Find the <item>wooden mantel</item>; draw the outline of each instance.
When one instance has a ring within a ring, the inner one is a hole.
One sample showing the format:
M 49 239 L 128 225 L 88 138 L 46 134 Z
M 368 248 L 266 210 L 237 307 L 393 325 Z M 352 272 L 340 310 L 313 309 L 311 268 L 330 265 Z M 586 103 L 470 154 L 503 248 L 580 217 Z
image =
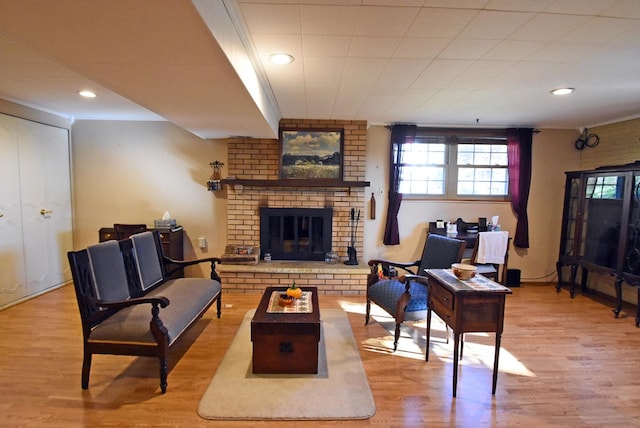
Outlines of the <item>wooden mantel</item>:
M 343 188 L 370 187 L 370 181 L 346 181 L 335 179 L 279 179 L 275 180 L 261 179 L 248 179 L 228 178 L 221 180 L 221 183 L 232 186 L 236 185 L 262 187 L 285 187 L 308 188 Z

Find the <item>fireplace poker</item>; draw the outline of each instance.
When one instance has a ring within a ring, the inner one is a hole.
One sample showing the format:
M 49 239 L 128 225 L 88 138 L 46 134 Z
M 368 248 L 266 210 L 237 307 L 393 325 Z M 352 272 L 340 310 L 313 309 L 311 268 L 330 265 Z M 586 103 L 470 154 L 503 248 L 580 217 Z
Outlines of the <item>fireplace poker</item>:
M 354 249 L 355 247 L 355 238 L 357 231 L 357 226 L 359 221 L 360 215 L 360 208 L 357 213 L 357 217 L 356 218 L 355 210 L 353 207 L 351 210 L 351 245 Z

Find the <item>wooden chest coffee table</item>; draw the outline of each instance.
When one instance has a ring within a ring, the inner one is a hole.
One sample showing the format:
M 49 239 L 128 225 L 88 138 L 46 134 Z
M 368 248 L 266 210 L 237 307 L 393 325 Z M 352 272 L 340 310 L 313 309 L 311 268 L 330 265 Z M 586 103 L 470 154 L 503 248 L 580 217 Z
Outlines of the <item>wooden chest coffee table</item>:
M 267 287 L 257 308 L 251 323 L 251 340 L 253 344 L 253 373 L 259 374 L 270 373 L 293 373 L 314 374 L 318 372 L 318 348 L 320 337 L 320 318 L 317 287 L 301 287 L 304 294 L 303 298 L 296 302 L 296 307 L 283 307 L 278 305 L 277 295 L 286 292 L 286 287 Z

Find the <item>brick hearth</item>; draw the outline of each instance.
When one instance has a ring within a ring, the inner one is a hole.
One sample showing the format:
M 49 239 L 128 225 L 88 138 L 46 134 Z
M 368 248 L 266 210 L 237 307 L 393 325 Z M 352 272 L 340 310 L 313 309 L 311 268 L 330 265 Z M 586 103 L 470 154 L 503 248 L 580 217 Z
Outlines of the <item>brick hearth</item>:
M 287 286 L 294 282 L 300 286 L 317 286 L 319 294 L 330 295 L 363 295 L 365 290 L 363 286 L 363 279 L 366 286 L 366 276 L 369 272 L 369 267 L 361 263 L 359 266 L 349 266 L 342 264 L 331 264 L 315 261 L 310 262 L 296 261 L 278 261 L 269 263 L 261 262 L 256 265 L 238 265 L 222 264 L 216 267 L 223 279 L 224 289 L 231 293 L 240 293 L 263 292 L 266 286 Z

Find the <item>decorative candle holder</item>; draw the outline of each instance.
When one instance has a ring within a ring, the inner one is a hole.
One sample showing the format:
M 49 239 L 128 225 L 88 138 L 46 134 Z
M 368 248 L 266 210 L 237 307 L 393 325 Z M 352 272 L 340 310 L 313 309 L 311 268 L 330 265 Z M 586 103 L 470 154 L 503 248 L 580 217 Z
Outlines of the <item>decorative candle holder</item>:
M 209 191 L 217 191 L 222 189 L 221 182 L 220 168 L 225 164 L 216 160 L 217 161 L 212 162 L 209 164 L 212 168 L 212 174 L 207 182 L 207 187 Z

